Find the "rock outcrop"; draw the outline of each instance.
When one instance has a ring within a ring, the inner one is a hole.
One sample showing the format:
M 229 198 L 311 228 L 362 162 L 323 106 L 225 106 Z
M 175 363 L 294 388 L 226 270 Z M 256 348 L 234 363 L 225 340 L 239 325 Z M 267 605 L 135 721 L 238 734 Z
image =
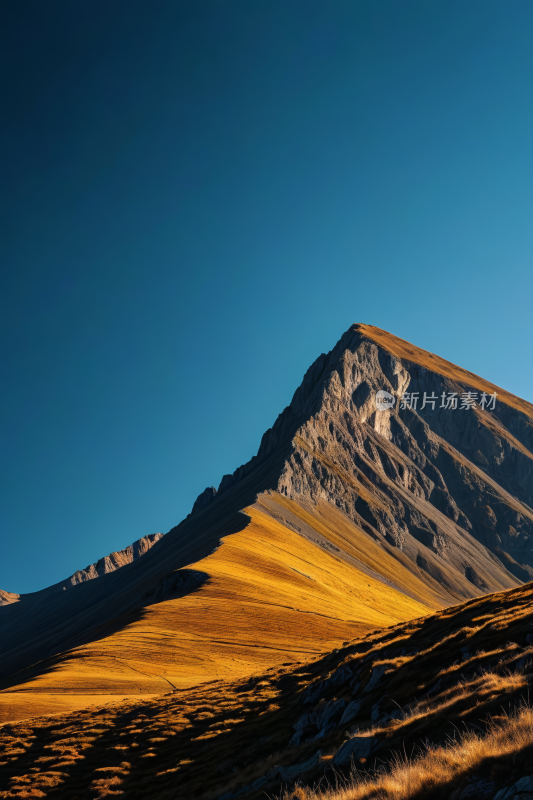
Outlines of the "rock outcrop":
M 60 582 L 53 587 L 55 591 L 61 591 L 94 579 L 114 571 L 126 565 L 131 563 L 145 554 L 158 541 L 165 535 L 159 532 L 147 535 L 120 551 L 116 551 L 100 559 L 96 562 L 83 569 L 76 572 L 66 580 Z
M 197 498 L 193 505 L 191 514 L 205 507 L 212 502 L 216 495 L 217 491 L 215 487 L 207 487 Z

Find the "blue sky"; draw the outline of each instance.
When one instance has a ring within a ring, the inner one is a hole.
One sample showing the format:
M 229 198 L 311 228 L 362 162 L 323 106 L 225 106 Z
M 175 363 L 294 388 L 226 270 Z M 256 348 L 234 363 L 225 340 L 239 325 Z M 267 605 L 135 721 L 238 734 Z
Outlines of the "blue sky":
M 170 529 L 188 513 L 198 493 L 253 456 L 265 431 L 288 402 L 312 360 L 331 348 L 353 321 L 375 324 L 457 363 L 533 402 L 531 314 L 533 241 L 533 4 L 527 0 L 434 0 L 333 0 L 215 0 L 7 1 L 0 11 L 2 107 L 0 163 L 1 531 L 0 588 L 18 592 L 37 591 L 146 534 Z

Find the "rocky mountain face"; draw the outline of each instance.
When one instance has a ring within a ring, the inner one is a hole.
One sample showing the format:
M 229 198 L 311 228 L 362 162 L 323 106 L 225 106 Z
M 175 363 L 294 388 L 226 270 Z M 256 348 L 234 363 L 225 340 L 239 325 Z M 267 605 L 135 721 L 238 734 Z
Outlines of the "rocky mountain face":
M 444 586 L 458 599 L 532 580 L 533 571 L 533 406 L 460 368 L 387 333 L 367 325 L 353 325 L 328 355 L 321 355 L 309 369 L 289 405 L 263 437 L 257 456 L 233 474 L 224 476 L 217 492 L 205 490 L 195 505 L 217 502 L 227 489 L 240 481 L 263 459 L 281 447 L 286 453 L 280 476 L 270 488 L 299 503 L 317 503 L 320 499 L 338 508 L 373 539 L 417 572 Z M 375 395 L 381 390 L 392 396 L 393 407 L 377 408 Z

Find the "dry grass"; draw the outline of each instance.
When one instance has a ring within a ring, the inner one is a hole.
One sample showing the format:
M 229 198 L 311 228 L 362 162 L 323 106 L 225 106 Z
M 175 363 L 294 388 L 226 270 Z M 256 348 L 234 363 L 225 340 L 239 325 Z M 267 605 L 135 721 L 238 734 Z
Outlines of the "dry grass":
M 450 600 L 438 587 L 432 587 L 413 572 L 411 568 L 404 564 L 371 538 L 358 526 L 337 508 L 322 499 L 311 507 L 304 506 L 278 493 L 271 493 L 270 502 L 287 511 L 319 534 L 344 553 L 362 563 L 370 569 L 395 585 L 408 595 L 415 597 L 429 609 L 440 609 L 449 604 Z M 368 480 L 361 474 L 358 489 L 360 493 L 363 480 Z M 308 445 L 299 437 L 294 438 L 307 449 Z M 261 496 L 256 504 L 260 507 L 264 500 Z
M 172 800 L 174 796 L 214 800 L 229 791 L 248 787 L 241 797 L 251 800 L 278 795 L 282 787 L 277 767 L 289 768 L 313 758 L 320 747 L 324 758 L 302 777 L 310 787 L 331 773 L 332 758 L 346 738 L 346 729 L 359 728 L 359 735 L 374 737 L 378 743 L 351 792 L 373 792 L 376 786 L 400 792 L 391 781 L 423 781 L 418 798 L 431 796 L 424 781 L 435 780 L 439 769 L 457 781 L 464 780 L 482 751 L 490 754 L 488 770 L 505 768 L 505 759 L 519 763 L 523 737 L 531 736 L 525 711 L 506 719 L 501 707 L 509 711 L 528 693 L 533 649 L 528 640 L 533 627 L 533 584 L 475 600 L 456 607 L 368 634 L 312 661 L 272 668 L 257 676 L 207 683 L 146 700 L 134 700 L 56 716 L 42 717 L 0 727 L 0 799 L 45 797 L 49 800 L 75 800 L 89 795 L 96 800 L 121 792 L 131 800 Z M 289 746 L 296 722 L 306 713 L 335 698 L 362 700 L 356 719 L 334 729 L 317 742 L 310 738 Z M 322 685 L 342 667 L 351 669 L 343 683 L 321 692 L 312 702 L 303 704 L 302 692 L 314 683 Z M 410 755 L 420 754 L 416 761 L 397 763 L 391 774 L 377 776 L 371 771 L 404 750 Z M 489 715 L 495 722 L 484 745 L 478 730 Z M 386 716 L 402 707 L 397 719 L 371 718 L 377 704 Z M 373 672 L 380 664 L 387 668 L 381 682 L 371 683 Z M 417 796 L 406 794 L 373 794 L 377 798 Z M 266 782 L 253 791 L 249 786 L 264 776 Z M 477 732 L 458 737 L 457 730 Z M 423 750 L 423 743 L 430 740 L 430 748 Z M 309 575 L 316 568 L 306 564 Z M 448 740 L 455 732 L 455 746 Z
M 527 691 L 528 685 L 527 677 L 521 671 L 513 672 L 507 670 L 503 675 L 493 672 L 484 672 L 480 677 L 469 680 L 459 680 L 451 688 L 440 693 L 434 701 L 426 696 L 405 709 L 405 716 L 397 723 L 400 734 L 402 726 L 408 727 L 419 721 L 423 721 L 426 728 L 436 721 L 440 721 L 445 718 L 455 718 L 460 719 L 465 713 L 469 715 L 475 710 L 489 705 L 496 699 L 503 703 L 507 697 L 515 697 L 518 692 Z
M 443 747 L 427 746 L 417 757 L 409 758 L 400 755 L 393 759 L 386 774 L 375 777 L 365 775 L 354 767 L 350 780 L 340 780 L 341 786 L 315 790 L 305 787 L 298 787 L 282 795 L 283 800 L 374 800 L 408 800 L 414 797 L 434 798 L 444 797 L 474 775 L 486 778 L 509 775 L 516 766 L 524 763 L 531 758 L 533 747 L 533 709 L 524 705 L 511 714 L 491 723 L 486 734 L 469 731 L 459 733 Z

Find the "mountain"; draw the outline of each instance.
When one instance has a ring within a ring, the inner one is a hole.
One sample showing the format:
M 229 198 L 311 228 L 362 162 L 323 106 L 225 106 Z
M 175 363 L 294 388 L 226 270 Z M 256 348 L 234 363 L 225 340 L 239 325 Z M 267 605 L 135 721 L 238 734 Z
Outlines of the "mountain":
M 12 720 L 114 700 L 180 691 L 207 681 L 239 679 L 285 663 L 306 662 L 357 637 L 433 613 L 487 593 L 512 589 L 533 576 L 533 478 L 533 405 L 440 358 L 370 325 L 352 325 L 329 354 L 320 356 L 309 369 L 289 405 L 263 437 L 256 457 L 200 494 L 190 515 L 139 558 L 112 572 L 63 590 L 32 593 L 0 608 L 0 720 Z M 376 392 L 385 392 L 391 406 L 376 405 Z

